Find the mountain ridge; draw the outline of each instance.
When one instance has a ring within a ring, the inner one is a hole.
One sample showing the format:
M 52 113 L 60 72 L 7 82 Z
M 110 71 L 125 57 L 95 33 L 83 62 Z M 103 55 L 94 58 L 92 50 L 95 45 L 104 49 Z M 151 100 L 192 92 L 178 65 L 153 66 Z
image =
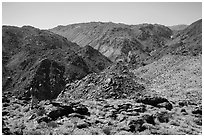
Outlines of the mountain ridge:
M 122 24 L 118 23 L 118 24 L 110 22 L 106 23 L 100 22 L 92 22 L 88 23 L 81 23 L 64 26 L 57 27 L 49 30 L 65 37 L 71 41 L 76 43 L 83 47 L 83 46 L 88 44 L 98 50 L 103 54 L 113 61 L 119 57 L 124 56 L 123 54 L 127 54 L 130 50 L 131 49 L 137 48 L 136 46 L 131 48 L 125 53 L 120 49 L 125 48 L 126 48 L 124 44 L 127 42 L 124 41 L 129 41 L 128 43 L 137 43 L 142 46 L 143 49 L 139 48 L 139 50 L 144 50 L 148 46 L 149 49 L 146 51 L 149 52 L 158 46 L 162 46 L 165 43 L 166 39 L 169 39 L 171 35 L 171 30 L 168 28 L 161 25 L 155 24 L 154 25 L 150 24 L 130 25 Z M 139 52 L 143 52 L 145 55 L 145 51 L 139 51 Z M 150 45 L 147 44 L 152 43 Z
M 30 92 L 29 89 L 32 85 L 32 81 L 37 79 L 37 84 L 39 81 L 43 81 L 43 79 L 38 79 L 38 77 L 42 77 L 43 73 L 45 73 L 47 79 L 49 79 L 50 75 L 57 75 L 57 73 L 65 76 L 65 78 L 61 76 L 54 80 L 57 82 L 58 80 L 66 82 L 72 81 L 83 77 L 92 72 L 99 72 L 111 64 L 111 61 L 105 57 L 96 50 L 91 47 L 89 48 L 84 47 L 82 48 L 76 44 L 69 41 L 65 38 L 59 35 L 53 33 L 46 30 L 42 30 L 29 26 L 24 26 L 20 28 L 16 27 L 8 26 L 3 26 L 2 32 L 3 44 L 2 50 L 3 62 L 3 90 L 9 89 L 15 89 L 14 93 L 15 92 L 22 95 L 21 93 Z M 76 52 L 83 52 L 85 49 L 87 52 L 83 54 L 83 57 Z M 37 69 L 47 69 L 41 72 Z M 51 69 L 53 69 L 53 72 L 47 73 Z M 56 71 L 59 70 L 65 74 L 60 74 L 61 72 Z M 53 66 L 48 64 L 53 64 L 57 64 Z M 48 90 L 49 86 L 45 84 Z M 38 76 L 35 79 L 35 75 L 40 75 Z M 50 67 L 45 66 L 46 63 Z M 57 66 L 63 66 L 63 68 Z M 60 91 L 63 89 L 61 87 Z

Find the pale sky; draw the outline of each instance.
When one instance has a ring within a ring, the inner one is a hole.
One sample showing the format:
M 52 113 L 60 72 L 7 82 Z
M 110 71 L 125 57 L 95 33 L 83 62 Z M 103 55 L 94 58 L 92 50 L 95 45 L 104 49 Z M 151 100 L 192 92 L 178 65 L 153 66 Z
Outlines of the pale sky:
M 133 24 L 150 23 L 155 24 L 153 23 L 161 24 L 166 26 L 180 24 L 190 24 L 202 18 L 202 2 L 179 2 L 164 2 L 166 3 L 156 2 L 152 3 L 148 2 L 137 2 L 127 3 L 123 2 L 111 3 L 108 2 L 104 3 L 93 3 L 87 2 L 83 3 L 57 2 L 37 2 L 33 3 L 29 2 L 21 2 L 16 3 L 12 2 L 2 2 L 2 25 L 12 25 L 20 27 L 24 25 L 30 25 L 39 28 L 43 29 L 47 29 L 55 27 L 59 25 L 66 25 L 76 23 L 89 22 L 94 21 L 109 22 L 109 21 L 117 23 Z

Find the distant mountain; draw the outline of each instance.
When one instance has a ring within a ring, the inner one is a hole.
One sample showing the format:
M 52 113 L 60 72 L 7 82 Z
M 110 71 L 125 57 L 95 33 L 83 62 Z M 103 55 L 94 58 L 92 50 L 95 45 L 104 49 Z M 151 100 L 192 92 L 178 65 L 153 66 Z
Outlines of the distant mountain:
M 94 72 L 99 72 L 111 64 L 111 61 L 96 50 L 89 46 L 86 46 L 82 48 L 76 44 L 69 41 L 65 38 L 61 36 L 46 30 L 40 30 L 36 28 L 29 26 L 24 26 L 21 28 L 10 26 L 2 26 L 2 58 L 3 66 L 2 64 L 3 72 L 3 90 L 13 90 L 19 96 L 26 93 L 29 97 L 30 88 L 35 89 L 42 93 L 39 93 L 42 98 L 55 98 L 61 91 L 64 87 L 66 83 L 82 78 L 88 74 Z
M 134 66 L 136 68 L 149 64 L 167 54 L 187 56 L 196 56 L 202 54 L 202 21 L 201 19 L 188 26 L 188 27 L 173 34 L 172 30 L 162 25 L 154 24 L 149 24 L 129 25 L 121 24 L 96 22 L 75 24 L 64 26 L 59 26 L 50 30 L 42 30 L 29 26 L 23 26 L 22 28 L 10 26 L 2 26 L 2 57 L 3 91 L 8 89 L 15 90 L 15 93 L 29 93 L 30 88 L 34 87 L 41 88 L 47 92 L 55 90 L 57 93 L 63 89 L 66 83 L 72 82 L 80 79 L 93 72 L 97 73 L 101 71 L 111 64 L 110 60 L 118 62 L 122 61 Z M 48 84 L 43 84 L 43 81 L 49 81 Z M 55 93 L 52 97 L 56 97 Z
M 184 30 L 187 26 L 188 28 L 188 25 L 182 24 L 178 25 L 168 26 L 172 31 L 177 31 Z
M 202 53 L 202 19 L 199 20 L 193 23 L 183 30 L 182 30 L 177 33 L 173 35 L 173 39 L 167 43 L 168 51 L 169 52 L 173 54 L 188 55 L 193 55 L 195 56 Z
M 83 23 L 75 24 L 64 26 L 58 26 L 49 30 L 55 33 L 61 35 L 65 37 L 69 40 L 76 43 L 82 47 L 88 44 L 89 45 L 96 49 L 104 55 L 113 61 L 123 60 L 130 60 L 129 56 L 134 55 L 134 59 L 136 54 L 139 55 L 139 58 L 144 58 L 148 57 L 151 52 L 160 47 L 164 46 L 166 42 L 171 38 L 172 32 L 169 28 L 162 25 L 154 24 L 155 25 L 150 24 L 130 25 L 112 23 L 112 22 L 105 23 L 101 22 L 91 22 L 89 23 Z

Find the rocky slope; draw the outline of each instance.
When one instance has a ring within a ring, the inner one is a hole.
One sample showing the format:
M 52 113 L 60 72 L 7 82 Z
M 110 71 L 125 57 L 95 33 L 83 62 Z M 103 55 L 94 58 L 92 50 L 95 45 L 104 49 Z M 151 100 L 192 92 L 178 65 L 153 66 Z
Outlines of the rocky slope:
M 188 26 L 187 28 L 173 35 L 173 40 L 168 42 L 166 45 L 169 47 L 165 49 L 169 49 L 166 51 L 169 52 L 173 54 L 187 55 L 191 55 L 195 56 L 202 53 L 202 19 L 201 19 L 197 21 Z
M 146 81 L 148 89 L 157 91 L 158 93 L 159 94 L 169 99 L 170 100 L 177 102 L 182 101 L 187 101 L 191 104 L 197 105 L 201 105 L 202 103 L 202 95 L 201 97 L 202 91 L 202 57 L 201 55 L 197 56 L 191 56 L 171 55 L 167 55 L 156 61 L 151 64 L 148 65 L 132 71 L 135 75 Z
M 169 102 L 166 98 L 153 96 L 147 96 L 140 99 L 139 101 L 135 99 L 112 99 L 90 100 L 85 100 L 81 99 L 77 100 L 63 100 L 55 102 L 41 101 L 38 108 L 33 110 L 29 110 L 28 102 L 16 99 L 11 97 L 10 103 L 4 102 L 2 114 L 3 116 L 3 123 L 2 130 L 4 134 L 12 135 L 154 135 L 187 135 L 185 134 L 195 135 L 202 134 L 202 107 L 193 105 L 186 102 Z
M 3 90 L 7 90 L 12 91 L 18 96 L 26 94 L 29 96 L 30 88 L 39 90 L 44 93 L 42 94 L 43 98 L 50 92 L 54 92 L 51 98 L 56 97 L 61 91 L 65 87 L 65 83 L 73 81 L 77 79 L 80 79 L 90 73 L 94 72 L 98 72 L 102 70 L 111 64 L 111 61 L 105 57 L 96 50 L 88 46 L 81 48 L 76 44 L 70 42 L 65 38 L 48 31 L 44 30 L 40 30 L 29 26 L 25 26 L 21 28 L 9 26 L 3 26 L 2 31 L 3 45 L 2 43 L 3 69 Z
M 106 23 L 100 22 L 91 22 L 89 23 L 85 23 L 75 24 L 64 26 L 59 26 L 49 30 L 55 33 L 61 35 L 65 37 L 69 40 L 78 44 L 83 47 L 88 44 L 93 47 L 99 51 L 104 55 L 113 61 L 122 60 L 127 60 L 128 56 L 135 55 L 139 55 L 140 58 L 144 58 L 148 57 L 151 52 L 158 48 L 163 46 L 170 38 L 173 32 L 168 28 L 164 26 L 156 24 L 152 25 L 153 24 L 128 25 L 122 24 L 117 24 L 110 22 Z
M 202 20 L 199 20 L 181 31 L 172 35 L 172 31 L 164 26 L 158 25 L 145 24 L 128 26 L 124 24 L 102 23 L 95 23 L 75 24 L 67 26 L 59 26 L 58 29 L 63 31 L 71 40 L 79 44 L 82 43 L 81 47 L 68 41 L 64 38 L 51 32 L 28 27 L 19 28 L 13 27 L 3 27 L 3 80 L 5 87 L 2 97 L 2 128 L 3 134 L 14 135 L 101 135 L 181 135 L 198 135 L 202 134 L 202 39 Z M 25 98 L 29 96 L 30 88 L 37 89 L 36 95 L 41 100 L 34 109 L 30 110 L 30 98 Z M 101 47 L 93 46 L 98 41 L 106 39 L 113 41 L 116 37 L 122 44 L 113 44 L 101 43 Z M 14 96 L 11 88 L 17 93 L 24 91 L 21 97 Z M 105 57 L 101 53 L 118 62 L 112 63 Z M 132 67 L 132 64 L 142 61 L 140 66 Z M 104 52 L 100 52 L 102 47 L 105 47 Z M 111 33 L 114 27 L 114 35 Z M 114 52 L 110 52 L 111 47 Z M 101 36 L 105 36 L 99 39 L 97 39 Z M 94 30 L 98 30 L 97 34 Z M 11 28 L 15 30 L 10 31 Z M 103 31 L 105 34 L 101 35 Z M 19 92 L 15 90 L 20 89 Z

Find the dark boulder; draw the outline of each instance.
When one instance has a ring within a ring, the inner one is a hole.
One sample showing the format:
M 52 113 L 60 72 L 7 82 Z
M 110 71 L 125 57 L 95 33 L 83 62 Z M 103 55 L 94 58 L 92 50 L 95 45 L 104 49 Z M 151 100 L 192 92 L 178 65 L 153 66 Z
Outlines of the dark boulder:
M 171 103 L 165 98 L 157 96 L 142 96 L 144 97 L 140 97 L 140 98 L 136 100 L 136 102 L 141 103 L 142 103 L 154 106 L 155 107 L 159 107 L 159 108 L 163 107 L 167 109 L 167 110 L 171 110 L 173 107 Z
M 143 119 L 142 118 L 138 118 L 138 119 L 131 120 L 128 124 L 129 127 L 131 132 L 136 132 L 137 131 L 141 132 L 141 131 L 145 130 L 142 125 L 145 123 Z
M 74 112 L 82 115 L 90 115 L 90 114 L 87 107 L 81 104 L 78 104 L 74 106 L 73 107 Z
M 171 114 L 166 111 L 160 111 L 158 112 L 153 116 L 158 119 L 159 122 L 164 123 L 168 123 L 171 117 Z
M 188 106 L 188 102 L 186 101 L 179 101 L 178 104 L 180 107 L 187 106 Z
M 2 134 L 5 135 L 12 135 L 12 131 L 11 133 L 10 128 L 6 127 L 2 127 Z
M 159 108 L 166 108 L 168 110 L 172 110 L 173 108 L 172 104 L 169 102 L 162 102 L 164 103 L 160 103 L 156 106 Z
M 5 116 L 9 114 L 9 112 L 7 111 L 2 111 L 2 116 Z
M 192 110 L 192 114 L 197 114 L 202 115 L 202 107 L 198 106 L 200 107 L 196 107 L 196 108 Z
M 88 128 L 89 126 L 90 125 L 86 122 L 82 121 L 78 123 L 77 124 L 77 128 L 81 129 L 84 128 Z
M 186 113 L 186 109 L 182 108 L 181 110 L 181 114 L 182 112 Z
M 55 108 L 55 109 L 50 112 L 49 111 L 48 117 L 49 117 L 53 120 L 55 120 L 59 118 L 59 117 L 66 116 L 74 112 L 71 106 L 62 106 Z
M 52 120 L 48 117 L 46 116 L 42 116 L 44 117 L 41 117 L 38 119 L 37 120 L 38 123 L 45 122 L 47 123 L 51 121 Z
M 151 114 L 144 114 L 140 117 L 146 122 L 144 123 L 149 123 L 150 124 L 155 125 L 154 116 Z
M 34 96 L 39 100 L 53 99 L 57 97 L 63 89 L 65 85 L 65 81 L 63 77 L 65 71 L 65 67 L 62 65 L 52 60 L 48 59 L 44 59 L 39 63 L 36 73 L 35 71 L 34 77 L 31 82 L 30 87 L 30 94 Z
M 86 116 L 76 113 L 72 113 L 68 115 L 70 116 L 68 117 L 76 117 L 82 119 L 86 118 L 84 117 Z

